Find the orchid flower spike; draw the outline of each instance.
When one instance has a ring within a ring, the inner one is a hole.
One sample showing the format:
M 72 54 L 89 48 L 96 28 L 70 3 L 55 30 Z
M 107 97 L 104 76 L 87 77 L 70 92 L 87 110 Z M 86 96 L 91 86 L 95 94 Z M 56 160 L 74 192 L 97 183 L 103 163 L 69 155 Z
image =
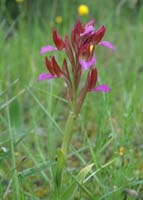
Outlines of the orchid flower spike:
M 43 73 L 39 75 L 38 80 L 41 81 L 49 79 L 59 78 L 63 78 L 67 85 L 67 95 L 70 102 L 76 101 L 80 105 L 76 105 L 81 107 L 87 93 L 90 92 L 109 92 L 110 90 L 109 86 L 105 84 L 96 85 L 98 81 L 98 77 L 97 68 L 95 68 L 95 63 L 96 65 L 97 60 L 95 56 L 95 49 L 99 46 L 103 46 L 114 51 L 115 49 L 114 45 L 107 41 L 102 40 L 106 32 L 106 28 L 104 25 L 97 29 L 94 26 L 94 19 L 82 25 L 80 21 L 76 22 L 71 31 L 70 38 L 67 34 L 64 39 L 59 34 L 55 28 L 53 31 L 53 41 L 55 45 L 47 45 L 42 47 L 40 51 L 41 54 L 45 54 L 45 53 L 57 51 L 61 51 L 65 52 L 66 56 L 64 59 L 62 66 L 56 61 L 55 56 L 51 56 L 49 59 L 46 55 L 45 63 L 48 73 Z M 83 71 L 88 71 L 87 79 L 82 89 L 80 82 L 82 74 L 85 72 Z M 77 94 L 77 96 L 74 95 Z

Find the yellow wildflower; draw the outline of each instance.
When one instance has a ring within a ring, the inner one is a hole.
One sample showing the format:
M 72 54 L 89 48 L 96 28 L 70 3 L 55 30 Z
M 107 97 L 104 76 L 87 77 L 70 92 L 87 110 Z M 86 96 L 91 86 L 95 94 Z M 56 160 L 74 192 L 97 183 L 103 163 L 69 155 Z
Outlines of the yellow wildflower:
M 62 17 L 61 16 L 57 16 L 55 19 L 55 22 L 58 24 L 62 23 Z
M 122 156 L 124 155 L 124 150 L 125 152 L 124 147 L 120 147 L 119 150 L 119 155 Z
M 80 6 L 79 4 L 78 11 L 79 15 L 82 16 L 88 15 L 89 11 L 89 9 L 87 5 L 83 4 L 81 4 Z

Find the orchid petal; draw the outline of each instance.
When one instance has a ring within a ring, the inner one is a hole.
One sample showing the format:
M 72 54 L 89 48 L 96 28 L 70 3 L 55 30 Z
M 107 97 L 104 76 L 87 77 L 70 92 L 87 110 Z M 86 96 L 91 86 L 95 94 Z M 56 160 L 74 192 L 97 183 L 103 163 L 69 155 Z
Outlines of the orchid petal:
M 62 38 L 58 33 L 56 29 L 54 29 L 53 32 L 53 40 L 58 50 L 63 50 L 65 48 L 65 44 Z
M 55 51 L 57 50 L 57 48 L 53 46 L 49 45 L 42 47 L 40 51 L 40 54 L 42 54 L 46 52 Z
M 113 50 L 114 52 L 115 48 L 110 42 L 106 41 L 101 41 L 99 44 L 99 45 L 104 46 Z
M 88 69 L 94 65 L 96 61 L 96 57 L 94 57 L 89 61 L 80 60 L 79 62 L 83 70 L 87 70 Z
M 97 92 L 106 92 L 106 93 L 110 92 L 110 89 L 108 85 L 103 84 L 101 85 L 96 86 L 93 90 L 92 88 L 92 91 Z
M 88 34 L 89 33 L 94 31 L 96 29 L 91 25 L 90 25 L 86 27 L 83 33 L 80 34 L 80 36 L 83 36 Z
M 93 19 L 88 22 L 84 24 L 84 27 L 85 29 L 90 26 L 94 26 L 95 22 Z
M 58 77 L 56 76 L 51 74 L 43 73 L 39 75 L 38 80 L 41 81 L 48 79 L 52 79 Z

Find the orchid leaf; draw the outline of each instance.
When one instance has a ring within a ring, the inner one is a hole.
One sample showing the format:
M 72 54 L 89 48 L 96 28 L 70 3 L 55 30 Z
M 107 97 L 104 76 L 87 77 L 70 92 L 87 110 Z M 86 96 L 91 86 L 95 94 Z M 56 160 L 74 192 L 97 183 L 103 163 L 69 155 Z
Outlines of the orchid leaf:
M 72 182 L 64 192 L 62 196 L 62 199 L 71 200 L 73 197 L 78 187 L 78 186 L 82 186 L 83 184 L 83 182 L 86 176 L 91 170 L 94 164 L 92 164 L 94 163 L 90 164 L 80 170 L 79 174 L 75 177 L 74 176 L 74 180 Z
M 59 188 L 60 190 L 61 184 L 63 171 L 65 164 L 65 160 L 66 160 L 64 152 L 63 153 L 62 149 L 58 149 L 57 154 L 57 161 L 55 169 L 55 184 L 58 190 Z

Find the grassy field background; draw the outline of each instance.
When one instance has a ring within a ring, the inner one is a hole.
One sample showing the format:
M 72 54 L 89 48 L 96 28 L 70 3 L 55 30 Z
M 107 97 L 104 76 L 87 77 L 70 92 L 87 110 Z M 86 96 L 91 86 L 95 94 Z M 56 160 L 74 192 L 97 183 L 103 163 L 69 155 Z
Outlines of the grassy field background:
M 74 134 L 68 157 L 69 157 L 67 172 L 69 178 L 65 178 L 65 189 L 72 179 L 72 174 L 76 174 L 80 169 L 90 163 L 94 163 L 95 166 L 85 180 L 85 184 L 84 188 L 79 186 L 74 199 L 81 200 L 93 199 L 100 200 L 104 199 L 108 200 L 135 199 L 143 199 L 143 99 L 142 95 L 143 87 L 143 58 L 142 54 L 143 28 L 143 6 L 138 7 L 135 1 L 114 1 L 98 0 L 94 1 L 90 0 L 88 2 L 72 0 L 64 1 L 36 1 L 33 3 L 27 0 L 20 3 L 15 1 L 10 5 L 5 1 L 1 1 L 0 13 L 0 199 L 5 200 L 46 200 L 51 199 L 52 191 L 52 168 L 54 164 L 56 149 L 60 146 L 67 117 L 69 108 L 65 96 L 65 87 L 62 80 L 54 80 L 38 82 L 37 78 L 40 73 L 45 71 L 44 64 L 44 56 L 39 54 L 40 48 L 46 44 L 53 44 L 52 39 L 52 30 L 55 26 L 62 36 L 69 34 L 72 27 L 79 18 L 83 23 L 91 19 L 95 19 L 97 28 L 103 24 L 108 28 L 104 39 L 113 43 L 116 47 L 116 51 L 113 54 L 110 50 L 98 47 L 96 52 L 98 59 L 97 65 L 100 76 L 100 82 L 108 83 L 111 88 L 110 94 L 94 93 L 89 93 L 87 97 L 73 132 Z M 85 3 L 89 8 L 89 14 L 83 17 L 79 16 L 77 9 L 79 5 Z M 54 53 L 59 62 L 62 62 L 64 56 L 58 53 Z M 62 23 L 56 23 L 55 21 L 56 16 L 62 16 Z M 124 148 L 123 156 L 120 155 L 121 148 Z

